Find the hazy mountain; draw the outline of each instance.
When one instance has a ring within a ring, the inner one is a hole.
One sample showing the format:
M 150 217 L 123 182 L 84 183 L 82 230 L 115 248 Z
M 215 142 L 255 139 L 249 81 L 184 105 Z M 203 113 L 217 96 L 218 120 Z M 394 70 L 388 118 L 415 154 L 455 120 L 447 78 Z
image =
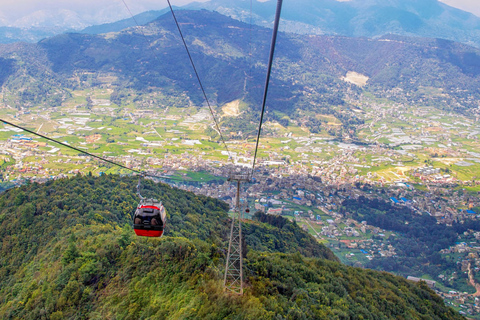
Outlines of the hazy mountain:
M 5 14 L 1 12 L 0 13 L 0 26 L 3 26 L 8 25 L 8 20 Z
M 4 12 L 0 12 L 0 43 L 8 43 L 21 41 L 30 42 L 36 42 L 46 37 L 50 37 L 56 35 L 66 32 L 78 31 L 90 26 L 103 24 L 121 20 L 130 15 L 125 7 L 121 2 L 116 2 L 99 9 L 92 9 L 88 7 L 82 10 L 73 8 L 69 9 L 53 8 L 45 3 L 45 9 L 37 10 L 33 10 L 27 14 L 19 16 L 12 13 Z M 158 15 L 147 21 L 140 20 L 144 23 L 154 20 Z
M 74 29 L 78 29 L 86 26 L 87 24 L 78 14 L 70 10 L 56 9 L 58 10 L 40 10 L 28 15 L 21 18 L 14 22 L 13 26 L 20 28 L 53 28 Z
M 296 1 L 285 1 L 283 5 L 281 30 L 301 33 L 332 34 L 352 36 L 378 37 L 387 34 L 393 34 L 448 39 L 480 46 L 480 18 L 470 13 L 449 6 L 436 0 L 355 0 L 343 2 L 332 0 L 300 0 Z M 252 15 L 250 15 L 250 1 L 244 0 L 214 0 L 204 3 L 198 3 L 187 6 L 189 8 L 204 8 L 217 11 L 221 13 L 243 21 L 249 23 L 252 17 L 255 24 L 271 27 L 275 11 L 276 1 L 272 0 L 265 2 L 254 2 L 252 6 Z

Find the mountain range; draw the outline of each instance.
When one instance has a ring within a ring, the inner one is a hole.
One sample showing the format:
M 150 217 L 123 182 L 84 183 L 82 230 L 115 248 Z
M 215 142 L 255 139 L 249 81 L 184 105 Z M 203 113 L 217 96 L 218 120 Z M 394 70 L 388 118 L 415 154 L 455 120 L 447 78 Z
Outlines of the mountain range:
M 416 36 L 432 38 L 443 38 L 480 46 L 480 18 L 472 14 L 456 9 L 436 0 L 424 0 L 420 1 L 412 0 L 355 0 L 342 2 L 334 0 L 301 0 L 293 2 L 285 1 L 282 13 L 282 31 L 309 34 L 324 34 L 374 38 L 389 34 Z M 191 5 L 192 8 L 198 7 L 216 11 L 248 23 L 252 19 L 255 24 L 270 27 L 274 17 L 276 1 L 255 2 L 251 12 L 249 1 L 221 0 L 213 0 L 206 3 Z
M 302 34 L 320 34 L 375 38 L 388 34 L 447 39 L 480 47 L 480 18 L 470 13 L 449 6 L 437 0 L 402 0 L 355 0 L 343 2 L 332 0 L 300 0 L 293 2 L 284 2 L 281 27 L 285 31 Z M 135 16 L 135 20 L 131 18 L 119 20 L 127 12 L 120 2 L 116 7 L 109 7 L 91 14 L 80 14 L 71 10 L 45 10 L 37 11 L 10 23 L 3 19 L 4 26 L 0 28 L 0 42 L 7 43 L 19 41 L 35 42 L 45 37 L 69 31 L 93 33 L 102 33 L 110 31 L 119 31 L 127 27 L 148 23 L 165 12 L 165 10 L 145 12 Z M 271 27 L 275 10 L 276 1 L 253 1 L 252 6 L 248 0 L 212 0 L 207 2 L 187 4 L 180 9 L 196 10 L 205 9 L 212 10 L 245 22 L 267 27 Z M 101 24 L 107 21 L 118 21 L 105 24 Z
M 297 120 L 305 116 L 305 112 L 333 112 L 330 106 L 348 107 L 345 96 L 359 94 L 360 87 L 344 81 L 349 72 L 362 75 L 366 80 L 366 88 L 381 95 L 390 90 L 403 90 L 398 96 L 411 102 L 431 103 L 440 108 L 448 108 L 463 111 L 476 108 L 479 94 L 480 76 L 480 50 L 466 45 L 439 39 L 414 38 L 390 35 L 377 39 L 316 35 L 310 36 L 280 33 L 269 101 L 272 110 L 284 113 Z M 65 34 L 43 40 L 36 44 L 0 45 L 0 82 L 5 91 L 15 96 L 19 106 L 26 107 L 49 101 L 50 105 L 59 105 L 68 94 L 68 90 L 89 86 L 109 85 L 118 93 L 125 94 L 127 90 L 134 90 L 137 95 L 151 91 L 167 93 L 171 100 L 186 95 L 190 101 L 181 103 L 202 106 L 203 99 L 174 22 L 168 13 L 141 28 L 128 28 L 122 31 L 103 35 L 77 34 Z M 256 26 L 252 29 L 250 25 L 207 10 L 197 11 L 178 11 L 178 18 L 204 84 L 207 94 L 215 104 L 220 105 L 239 99 L 253 105 L 260 104 L 271 30 Z M 108 84 L 100 82 L 88 83 L 82 80 L 88 74 L 109 75 L 111 80 Z M 358 124 L 358 120 L 349 113 L 339 114 L 335 115 L 345 123 Z M 421 88 L 439 88 L 442 94 L 423 96 Z

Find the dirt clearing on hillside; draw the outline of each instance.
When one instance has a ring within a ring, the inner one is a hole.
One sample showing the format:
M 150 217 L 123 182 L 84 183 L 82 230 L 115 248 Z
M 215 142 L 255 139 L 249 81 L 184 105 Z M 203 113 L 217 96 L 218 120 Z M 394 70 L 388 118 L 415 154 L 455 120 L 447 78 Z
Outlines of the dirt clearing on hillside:
M 240 115 L 239 106 L 240 108 L 240 100 L 236 100 L 226 104 L 222 107 L 222 110 L 224 114 L 224 116 L 231 117 L 236 117 Z
M 342 78 L 343 81 L 355 84 L 356 85 L 362 87 L 366 85 L 369 79 L 370 78 L 366 76 L 356 72 L 350 71 L 348 72 L 347 72 L 346 76 Z

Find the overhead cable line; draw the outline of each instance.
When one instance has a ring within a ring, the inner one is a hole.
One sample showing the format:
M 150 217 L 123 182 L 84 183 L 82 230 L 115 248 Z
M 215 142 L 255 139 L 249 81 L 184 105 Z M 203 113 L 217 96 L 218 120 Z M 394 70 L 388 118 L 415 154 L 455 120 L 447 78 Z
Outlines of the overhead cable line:
M 129 13 L 140 31 L 143 36 L 145 40 L 148 44 L 150 49 L 151 49 L 154 56 L 157 61 L 160 61 L 155 51 L 151 46 L 151 42 L 148 39 L 145 33 L 142 28 L 138 22 L 130 9 L 125 1 L 126 0 L 122 0 L 123 3 Z
M 280 19 L 281 11 L 283 0 L 277 0 L 277 5 L 271 44 L 269 58 L 267 73 L 265 84 L 261 114 L 256 143 L 252 168 L 251 177 L 253 178 L 254 171 L 255 167 L 257 154 L 261 132 L 265 110 L 267 96 L 269 85 L 270 76 L 272 67 L 277 35 L 278 34 L 278 30 Z
M 80 149 L 59 141 L 55 139 L 53 139 L 41 134 L 25 128 L 2 119 L 0 119 L 0 122 L 2 122 L 9 125 L 27 132 L 45 139 L 61 145 L 89 156 L 97 159 L 111 164 L 128 170 L 143 176 L 146 177 L 183 181 L 183 179 L 178 179 L 170 177 L 161 176 L 148 174 L 144 172 L 134 169 L 128 167 L 117 162 L 112 161 Z
M 253 65 L 252 61 L 253 61 L 252 55 L 253 57 L 252 51 L 253 53 L 253 34 L 252 36 L 253 30 L 253 0 L 250 0 L 250 18 L 249 25 L 250 23 L 249 30 L 249 57 L 248 61 L 249 69 L 249 81 L 253 81 L 253 75 L 252 77 L 253 69 Z M 247 86 L 245 84 L 245 95 L 247 90 Z
M 138 28 L 140 29 L 140 26 L 138 22 L 128 6 L 125 1 L 126 0 L 122 0 L 123 3 L 129 13 L 134 21 Z M 142 32 L 144 36 L 146 35 Z
M 220 127 L 214 113 L 201 81 L 187 45 L 181 30 L 172 6 L 169 0 L 167 0 L 168 4 L 176 25 L 181 37 L 188 56 L 201 89 L 203 93 L 204 98 L 207 104 L 215 124 L 216 128 L 224 146 L 228 154 L 229 158 L 233 163 L 233 159 L 220 129 Z M 129 8 L 125 0 L 121 0 L 137 26 L 140 30 L 146 41 L 150 44 L 150 42 L 141 28 L 138 22 L 132 12 Z M 157 61 L 161 61 L 160 60 L 154 50 L 151 48 Z
M 169 7 L 176 25 L 182 40 L 188 56 L 192 66 L 202 92 L 203 92 L 204 98 L 212 115 L 214 121 L 218 132 L 225 148 L 232 162 L 233 162 L 233 159 L 220 129 L 220 127 L 214 113 L 213 108 L 212 108 L 203 86 L 195 65 L 192 57 L 184 37 L 177 19 L 172 6 L 169 0 L 167 0 Z

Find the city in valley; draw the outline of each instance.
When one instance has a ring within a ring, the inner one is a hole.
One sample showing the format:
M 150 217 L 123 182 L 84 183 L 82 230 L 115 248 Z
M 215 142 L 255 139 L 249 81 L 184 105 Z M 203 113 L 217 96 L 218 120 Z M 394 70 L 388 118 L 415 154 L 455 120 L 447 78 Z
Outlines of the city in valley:
M 409 212 L 418 217 L 428 216 L 442 230 L 456 229 L 480 221 L 480 149 L 478 142 L 480 127 L 477 119 L 428 107 L 404 104 L 374 97 L 364 92 L 359 100 L 349 102 L 357 108 L 353 112 L 365 122 L 356 128 L 356 135 L 332 136 L 325 130 L 313 134 L 299 121 L 290 121 L 286 127 L 272 120 L 265 123 L 252 181 L 243 185 L 241 198 L 251 207 L 249 218 L 257 211 L 289 218 L 333 250 L 344 263 L 360 267 L 374 267 L 375 260 L 390 261 L 404 255 L 398 239 L 406 236 L 392 228 L 382 228 L 362 219 L 362 212 L 354 212 L 357 202 L 367 207 L 375 203 L 393 212 Z M 5 101 L 0 108 L 1 118 L 66 144 L 148 174 L 162 176 L 161 180 L 186 190 L 224 200 L 233 208 L 237 186 L 226 180 L 232 173 L 251 174 L 255 136 L 244 132 L 223 132 L 227 148 L 220 139 L 207 108 L 196 106 L 158 108 L 146 102 L 140 109 L 132 103 L 121 108 L 110 101 L 110 89 L 73 92 L 73 98 L 56 107 L 39 106 L 26 108 L 14 107 Z M 131 173 L 3 123 L 0 127 L 0 169 L 1 189 L 79 174 Z M 424 280 L 462 314 L 475 316 L 479 313 L 480 281 L 480 232 L 465 227 L 455 241 L 438 252 L 439 258 L 449 262 L 450 267 L 417 274 L 401 274 L 415 281 Z M 242 101 L 234 101 L 217 109 L 217 117 L 243 117 Z M 332 116 L 326 124 L 327 129 L 342 125 Z

